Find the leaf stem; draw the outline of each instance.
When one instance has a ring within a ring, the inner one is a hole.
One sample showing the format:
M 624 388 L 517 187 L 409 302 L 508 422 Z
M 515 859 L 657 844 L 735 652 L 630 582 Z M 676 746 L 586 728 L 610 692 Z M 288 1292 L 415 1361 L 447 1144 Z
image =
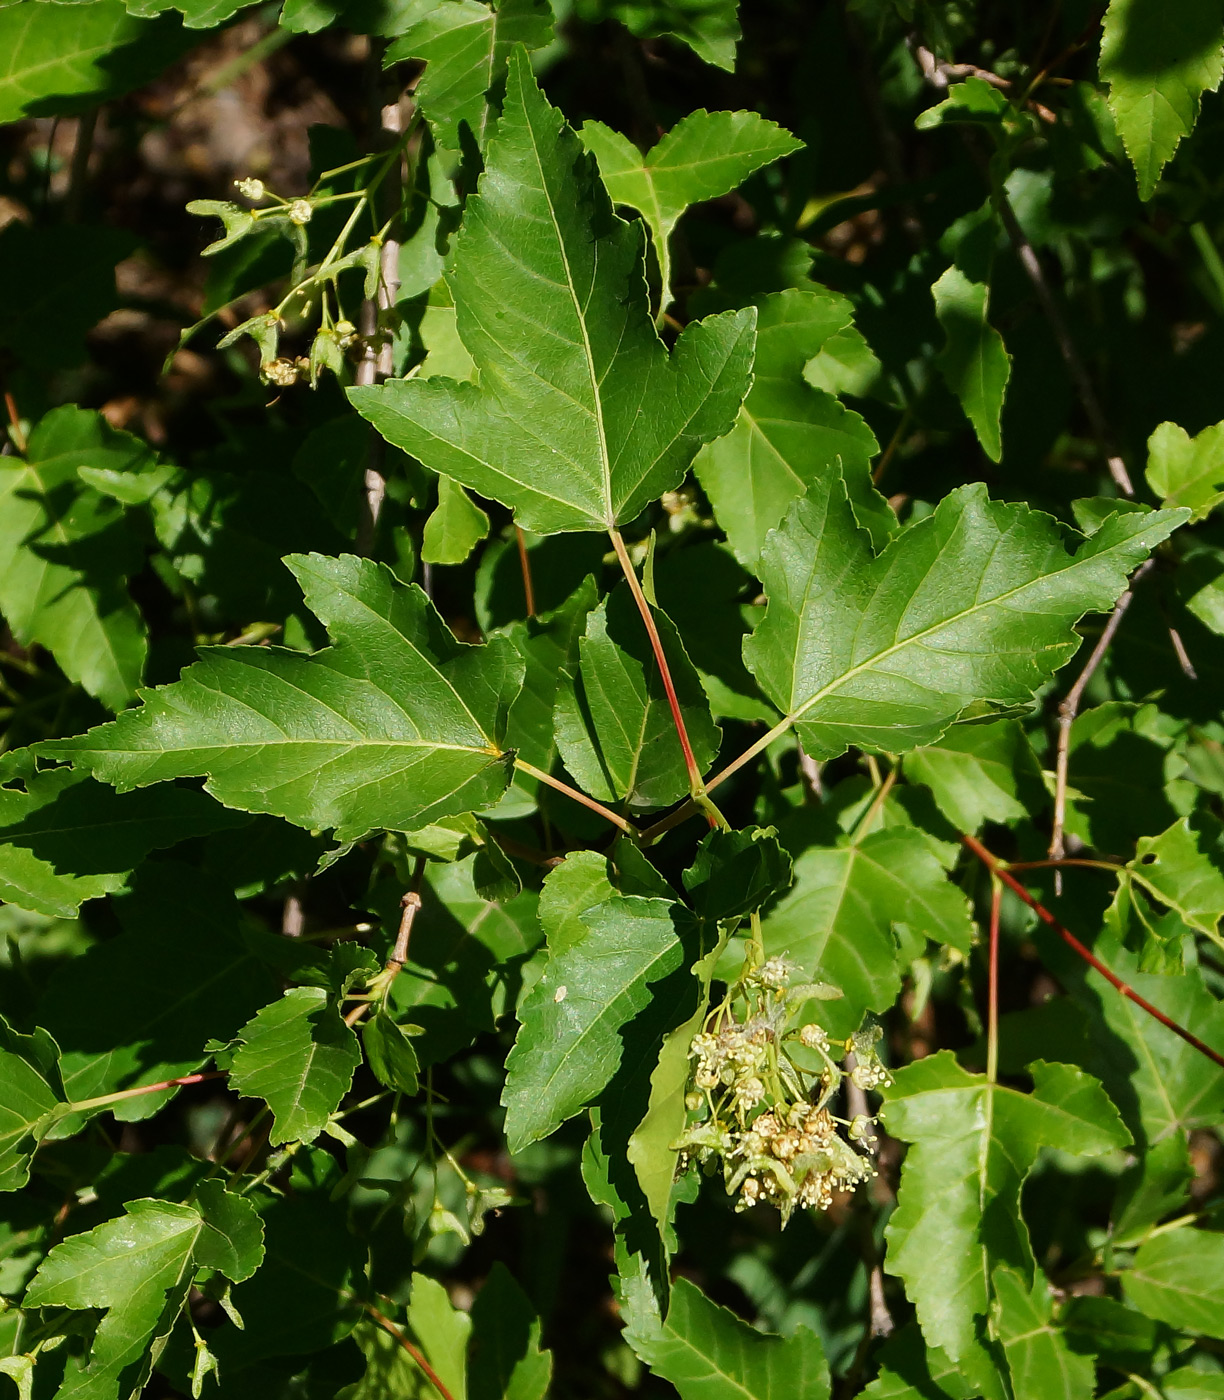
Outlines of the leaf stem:
M 526 611 L 529 617 L 536 616 L 536 611 L 531 566 L 527 550 L 526 540 L 522 529 L 516 524 L 514 528 L 524 588 Z
M 623 572 L 646 629 L 660 674 L 676 731 L 684 756 L 694 806 L 702 809 L 712 830 L 725 823 L 710 803 L 701 801 L 708 794 L 691 745 L 660 636 L 649 604 L 645 597 L 619 530 L 613 528 L 608 531 Z
M 64 1106 L 64 1116 L 76 1112 L 89 1110 L 144 1095 L 215 1079 L 227 1077 L 227 1071 L 214 1070 L 187 1075 L 152 1084 L 76 1102 L 69 1103 Z
M 365 1301 L 362 1306 L 371 1318 L 408 1353 L 443 1400 L 455 1400 L 455 1398 L 428 1362 L 423 1354 L 407 1337 L 400 1328 L 371 1303 Z
M 998 966 L 1000 918 L 1003 884 L 992 870 L 991 875 L 992 894 L 989 929 L 988 993 L 987 1060 L 986 1075 L 989 1083 L 997 1084 L 998 1068 Z
M 1065 943 L 1102 976 L 1124 997 L 1130 1000 L 1217 1065 L 1224 1069 L 1224 1055 L 1212 1048 L 1157 1008 L 1124 982 L 1067 929 L 1033 896 L 1029 893 L 1004 864 L 971 835 L 962 832 L 960 840 L 985 866 L 1025 902 Z
M 516 757 L 514 761 L 515 767 L 537 780 L 551 787 L 599 814 L 636 840 L 639 836 L 638 830 L 628 820 L 579 790 L 551 775 L 525 760 Z

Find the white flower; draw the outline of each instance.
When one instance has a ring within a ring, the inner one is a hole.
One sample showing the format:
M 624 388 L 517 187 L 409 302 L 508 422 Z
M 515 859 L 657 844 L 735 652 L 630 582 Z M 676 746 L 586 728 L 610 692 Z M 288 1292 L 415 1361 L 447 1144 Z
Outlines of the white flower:
M 287 207 L 287 216 L 291 222 L 299 226 L 307 224 L 312 219 L 313 209 L 311 203 L 304 199 L 298 199 L 291 202 Z

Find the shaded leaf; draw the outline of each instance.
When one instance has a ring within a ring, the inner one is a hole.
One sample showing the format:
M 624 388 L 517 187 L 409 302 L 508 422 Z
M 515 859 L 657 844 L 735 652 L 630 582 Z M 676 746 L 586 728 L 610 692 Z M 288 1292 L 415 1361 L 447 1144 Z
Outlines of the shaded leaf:
M 633 518 L 648 502 L 678 485 L 698 446 L 729 428 L 749 383 L 754 313 L 731 313 L 689 326 L 669 355 L 653 326 L 642 281 L 642 232 L 615 217 L 594 165 L 560 115 L 542 97 L 521 49 L 511 60 L 506 104 L 476 196 L 469 198 L 448 278 L 458 313 L 458 332 L 480 371 L 478 383 L 411 379 L 349 391 L 354 404 L 386 438 L 435 470 L 514 510 L 519 524 L 538 533 L 609 528 Z
M 682 875 L 694 911 L 704 919 L 716 921 L 742 917 L 757 910 L 790 885 L 793 873 L 791 857 L 778 841 L 776 829 L 752 826 L 736 831 L 711 831 L 702 839 L 693 863 Z
M 731 432 L 700 450 L 693 466 L 738 559 L 748 569 L 755 570 L 767 532 L 781 523 L 791 502 L 819 478 L 837 470 L 839 460 L 856 519 L 881 548 L 897 526 L 895 517 L 870 480 L 869 463 L 879 450 L 874 434 L 860 415 L 844 407 L 833 395 L 809 385 L 803 370 L 831 336 L 849 325 L 853 309 L 846 298 L 826 290 L 788 290 L 764 297 L 759 304 L 757 346 L 752 386 Z
M 362 1044 L 371 1070 L 381 1083 L 397 1091 L 411 1096 L 417 1094 L 419 1087 L 419 1064 L 410 1040 L 404 1030 L 381 1009 L 362 1027 Z
M 739 0 L 579 0 L 577 11 L 585 19 L 595 22 L 611 14 L 638 37 L 671 36 L 685 44 L 703 60 L 729 71 L 734 69 L 737 44 L 741 36 L 737 13 Z
M 84 465 L 129 470 L 148 456 L 144 443 L 110 428 L 100 415 L 67 405 L 48 414 L 31 433 L 26 459 L 0 458 L 0 550 L 8 562 L 0 577 L 0 608 L 20 643 L 45 645 L 66 675 L 113 710 L 123 709 L 140 681 L 147 649 L 146 626 L 127 592 L 126 579 L 141 566 L 142 552 L 117 502 L 85 485 L 76 474 Z
M 24 794 L 10 788 L 0 789 L 0 898 L 26 909 L 60 917 L 72 917 L 84 901 L 123 889 L 131 872 L 150 851 L 174 845 L 182 840 L 242 825 L 244 820 L 196 791 L 173 787 L 123 794 L 68 769 L 26 775 Z
M 559 677 L 554 721 L 556 745 L 567 768 L 589 794 L 607 802 L 626 802 L 633 809 L 657 808 L 679 799 L 689 792 L 689 778 L 664 686 L 646 631 L 626 585 L 621 586 L 587 616 L 585 634 L 579 644 L 578 675 Z M 711 717 L 707 697 L 671 620 L 655 609 L 655 620 L 698 768 L 704 773 L 718 752 L 721 734 Z
M 247 937 L 238 903 L 209 876 L 172 861 L 147 866 L 116 911 L 125 930 L 58 968 L 39 1007 L 39 1018 L 62 1046 L 61 1065 L 68 1097 L 79 1101 L 192 1073 L 206 1062 L 205 1044 L 211 1039 L 226 1040 L 278 989 L 277 977 L 261 960 L 253 941 Z M 155 1114 L 177 1091 L 137 1096 L 109 1107 L 121 1121 L 134 1121 Z
M 507 742 L 523 759 L 548 772 L 557 753 L 553 719 L 558 690 L 564 680 L 571 680 L 577 668 L 579 643 L 589 614 L 599 598 L 593 578 L 588 577 L 560 607 L 511 626 L 506 632 L 524 662 L 524 683 L 510 710 L 507 729 Z
M 495 1263 L 473 1305 L 468 1384 L 469 1400 L 543 1400 L 548 1390 L 552 1370 L 550 1353 L 539 1348 L 540 1322 L 527 1297 L 502 1263 Z

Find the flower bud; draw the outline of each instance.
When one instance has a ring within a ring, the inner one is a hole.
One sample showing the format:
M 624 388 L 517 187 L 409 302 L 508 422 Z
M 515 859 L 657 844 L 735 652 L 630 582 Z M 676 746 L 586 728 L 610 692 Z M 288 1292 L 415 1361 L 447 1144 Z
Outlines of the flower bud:
M 241 195 L 250 200 L 256 202 L 264 199 L 266 192 L 263 182 L 257 178 L 247 177 L 233 182 Z
M 307 224 L 312 219 L 313 209 L 311 203 L 304 199 L 298 199 L 291 202 L 287 207 L 287 216 L 291 222 L 299 226 Z

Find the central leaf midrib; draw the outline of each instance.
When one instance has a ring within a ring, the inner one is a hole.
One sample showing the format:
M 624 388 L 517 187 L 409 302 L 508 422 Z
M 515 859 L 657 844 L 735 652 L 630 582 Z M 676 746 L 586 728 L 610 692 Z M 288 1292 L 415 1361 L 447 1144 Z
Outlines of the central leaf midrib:
M 602 407 L 601 387 L 594 360 L 585 318 L 577 295 L 568 254 L 545 173 L 534 126 L 528 117 L 527 125 L 539 177 L 539 184 L 547 205 L 565 272 L 566 288 L 570 295 L 581 336 L 585 361 L 591 386 L 594 415 L 601 461 L 600 466 L 606 516 L 605 523 L 608 529 L 615 529 L 616 517 L 612 501 L 610 456 Z M 593 274 L 598 277 L 598 266 Z

